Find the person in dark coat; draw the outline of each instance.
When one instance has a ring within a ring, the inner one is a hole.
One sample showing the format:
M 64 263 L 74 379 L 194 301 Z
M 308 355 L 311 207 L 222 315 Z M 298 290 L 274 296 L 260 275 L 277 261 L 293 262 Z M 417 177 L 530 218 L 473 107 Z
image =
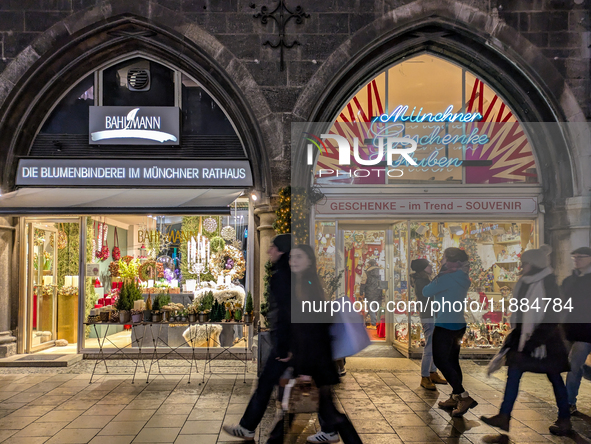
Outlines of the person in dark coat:
M 411 267 L 410 282 L 415 291 L 416 298 L 421 308 L 419 312 L 423 329 L 425 343 L 421 365 L 421 386 L 429 390 L 436 390 L 435 384 L 447 384 L 447 381 L 438 374 L 437 369 L 433 361 L 432 339 L 434 327 L 434 321 L 431 312 L 430 300 L 423 295 L 423 288 L 431 282 L 432 266 L 427 259 L 416 259 L 411 262 Z
M 585 361 L 591 352 L 591 325 L 589 321 L 591 313 L 591 247 L 581 247 L 571 252 L 574 265 L 574 269 L 571 275 L 562 282 L 562 289 L 565 299 L 571 299 L 572 312 L 566 311 L 567 316 L 563 328 L 567 339 L 572 345 L 569 356 L 570 369 L 566 379 L 566 386 L 571 415 L 578 413 L 576 402 L 584 370 Z
M 513 329 L 503 345 L 503 349 L 507 349 L 506 359 L 508 367 L 506 387 L 499 414 L 491 417 L 480 417 L 487 424 L 508 431 L 512 411 L 519 392 L 520 379 L 524 372 L 545 373 L 552 384 L 559 412 L 558 419 L 549 429 L 552 434 L 563 436 L 572 431 L 566 387 L 559 373 L 569 370 L 568 357 L 559 326 L 559 314 L 551 308 L 544 310 L 546 304 L 543 298 L 561 298 L 554 273 L 549 264 L 550 247 L 544 245 L 539 249 L 526 250 L 521 256 L 522 268 L 522 276 L 515 286 L 513 292 L 514 297 L 520 301 L 525 298 L 529 301 L 529 308 L 536 304 L 541 310 L 516 311 L 511 317 Z
M 345 414 L 340 413 L 335 407 L 332 397 L 332 386 L 338 384 L 340 380 L 335 363 L 332 357 L 332 349 L 330 333 L 330 314 L 324 313 L 305 313 L 307 323 L 293 324 L 292 335 L 292 344 L 293 356 L 290 363 L 294 370 L 294 375 L 304 378 L 311 378 L 319 389 L 319 409 L 318 414 L 322 419 L 322 428 L 321 432 L 308 437 L 308 442 L 338 442 L 338 433 L 345 444 L 361 444 L 361 440 L 354 427 Z M 302 306 L 302 302 L 307 301 L 319 303 L 325 300 L 324 292 L 317 271 L 316 260 L 313 249 L 308 245 L 299 245 L 290 252 L 290 264 L 293 275 L 293 303 L 292 310 Z
M 271 323 L 271 333 L 272 349 L 259 379 L 258 386 L 255 392 L 252 396 L 244 414 L 238 425 L 224 425 L 223 430 L 230 435 L 247 440 L 254 440 L 256 428 L 262 419 L 272 394 L 274 388 L 279 382 L 280 378 L 288 367 L 288 361 L 291 355 L 290 351 L 291 341 L 291 271 L 289 267 L 289 256 L 291 249 L 291 234 L 282 234 L 274 238 L 268 251 L 270 259 L 273 264 L 272 273 L 269 284 L 270 288 L 269 308 L 269 319 Z
M 382 290 L 380 287 L 381 276 L 380 275 L 380 269 L 374 259 L 370 259 L 368 262 L 368 268 L 363 272 L 360 289 L 360 296 L 366 298 L 368 302 L 370 319 L 370 323 L 372 327 L 376 326 L 377 313 L 379 309 L 371 308 L 371 302 L 377 302 L 381 305 L 382 294 Z

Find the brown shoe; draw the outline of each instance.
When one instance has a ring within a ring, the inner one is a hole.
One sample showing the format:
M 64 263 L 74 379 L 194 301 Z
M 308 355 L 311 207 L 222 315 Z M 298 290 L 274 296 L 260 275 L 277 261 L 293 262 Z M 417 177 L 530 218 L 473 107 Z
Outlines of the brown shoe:
M 435 385 L 429 377 L 422 377 L 421 380 L 421 384 L 420 382 L 421 387 L 425 388 L 425 389 L 434 391 L 436 390 L 436 386 Z
M 452 417 L 459 417 L 464 415 L 468 410 L 477 406 L 479 403 L 469 396 L 466 397 L 458 396 L 458 403 L 456 408 L 452 412 Z
M 432 372 L 431 374 L 430 372 L 430 380 L 435 384 L 448 384 L 447 380 L 446 380 L 436 372 Z
M 458 403 L 458 395 L 455 395 L 451 394 L 448 400 L 438 402 L 439 407 L 443 409 L 454 409 L 457 407 Z

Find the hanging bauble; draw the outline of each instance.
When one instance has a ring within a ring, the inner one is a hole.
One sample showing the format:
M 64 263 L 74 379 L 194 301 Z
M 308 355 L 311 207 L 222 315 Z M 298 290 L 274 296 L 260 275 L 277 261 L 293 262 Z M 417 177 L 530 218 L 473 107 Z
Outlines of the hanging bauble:
M 242 250 L 242 241 L 236 239 L 236 240 L 233 241 L 232 244 L 233 247 L 239 250 Z
M 235 229 L 230 226 L 226 226 L 222 228 L 221 233 L 222 238 L 227 241 L 231 241 L 235 239 L 236 235 Z
M 45 241 L 45 231 L 41 229 L 35 228 L 34 233 L 34 245 L 37 246 L 43 246 Z
M 204 231 L 208 233 L 212 233 L 215 232 L 218 226 L 217 220 L 213 218 L 209 217 L 203 221 L 203 227 Z
M 60 250 L 64 249 L 67 245 L 67 236 L 65 232 L 63 231 L 58 231 L 57 238 L 58 238 L 57 243 L 59 251 Z M 51 236 L 50 240 L 50 244 L 53 248 L 53 236 Z

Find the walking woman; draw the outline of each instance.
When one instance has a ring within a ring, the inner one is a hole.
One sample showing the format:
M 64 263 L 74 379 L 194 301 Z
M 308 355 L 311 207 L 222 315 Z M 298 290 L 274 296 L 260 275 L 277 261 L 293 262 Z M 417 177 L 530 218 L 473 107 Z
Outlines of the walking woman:
M 572 430 L 567 391 L 561 373 L 569 370 L 568 356 L 559 325 L 559 314 L 550 309 L 518 311 L 511 316 L 513 329 L 507 338 L 503 347 L 508 349 L 507 358 L 508 371 L 505 391 L 499 414 L 491 417 L 480 417 L 487 424 L 508 431 L 512 411 L 518 395 L 520 380 L 524 372 L 545 373 L 552 384 L 558 408 L 558 419 L 548 430 L 553 434 L 561 436 L 569 434 Z M 549 264 L 550 247 L 545 245 L 538 249 L 527 250 L 521 255 L 522 269 L 522 276 L 515 286 L 513 292 L 514 297 L 519 301 L 527 298 L 529 307 L 545 307 L 544 298 L 549 298 L 553 301 L 560 296 L 555 274 Z
M 430 390 L 436 390 L 435 384 L 447 384 L 447 381 L 437 373 L 437 368 L 433 361 L 433 356 L 432 339 L 434 327 L 434 323 L 431 311 L 430 301 L 423 294 L 423 288 L 431 282 L 432 266 L 427 259 L 416 259 L 411 262 L 411 269 L 413 272 L 410 276 L 410 282 L 415 291 L 417 301 L 421 303 L 422 308 L 419 313 L 423 329 L 425 341 L 421 365 L 421 381 L 420 385 L 424 388 Z
M 470 286 L 468 256 L 465 251 L 454 247 L 444 250 L 441 270 L 435 279 L 429 284 L 423 288 L 423 297 L 432 298 L 440 304 L 440 310 L 436 315 L 433 336 L 433 358 L 434 362 L 453 389 L 449 399 L 439 403 L 440 408 L 452 409 L 452 416 L 456 417 L 464 415 L 469 409 L 479 405 L 462 386 L 463 376 L 459 361 L 461 342 L 466 330 L 466 324 L 463 309 L 463 304 Z M 454 308 L 454 302 L 460 302 L 462 308 L 459 310 Z
M 310 323 L 293 324 L 292 331 L 292 345 L 293 355 L 290 362 L 294 369 L 294 374 L 300 376 L 308 376 L 312 378 L 319 390 L 319 415 L 323 421 L 321 433 L 326 436 L 319 437 L 315 435 L 308 437 L 308 442 L 338 442 L 338 433 L 345 444 L 361 444 L 361 440 L 349 419 L 337 410 L 333 402 L 331 386 L 339 383 L 339 377 L 335 363 L 332 358 L 331 339 L 329 332 L 330 323 L 325 317 L 325 313 L 305 313 Z M 292 282 L 292 298 L 293 296 L 292 311 L 302 306 L 302 301 L 320 302 L 325 300 L 323 289 L 317 271 L 316 260 L 313 249 L 307 245 L 299 245 L 290 252 L 290 266 L 293 273 Z

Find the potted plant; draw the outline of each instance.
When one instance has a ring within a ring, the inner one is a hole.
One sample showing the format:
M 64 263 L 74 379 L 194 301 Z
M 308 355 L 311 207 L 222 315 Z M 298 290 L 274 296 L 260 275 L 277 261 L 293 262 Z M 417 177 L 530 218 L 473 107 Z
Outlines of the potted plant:
M 190 305 L 188 308 L 188 322 L 192 323 L 196 322 L 198 310 L 197 309 L 194 305 Z
M 182 311 L 181 310 L 180 321 L 181 322 L 187 322 L 188 311 L 186 309 Z
M 152 322 L 157 323 L 161 322 L 162 318 L 162 315 L 160 311 L 152 311 Z
M 233 317 L 232 314 L 232 305 L 230 302 L 226 302 L 226 309 L 225 318 L 224 318 L 226 322 L 231 322 Z
M 130 291 L 130 284 L 126 283 L 122 287 L 116 306 L 117 310 L 119 310 L 119 323 L 126 323 L 130 321 L 131 315 L 130 311 L 132 306 L 131 296 Z
M 142 315 L 143 311 L 138 309 L 132 309 L 131 312 L 131 318 L 133 323 L 138 323 L 142 322 Z
M 244 322 L 247 323 L 251 323 L 253 319 L 253 311 L 254 309 L 253 304 L 253 300 L 251 292 L 249 291 L 247 295 L 244 312 Z

